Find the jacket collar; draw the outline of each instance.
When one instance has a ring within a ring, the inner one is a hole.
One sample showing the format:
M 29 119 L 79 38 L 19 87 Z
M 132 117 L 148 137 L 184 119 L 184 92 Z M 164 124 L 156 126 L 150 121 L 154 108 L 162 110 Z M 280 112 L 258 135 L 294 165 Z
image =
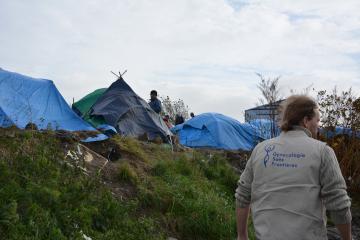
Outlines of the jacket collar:
M 282 132 L 281 135 L 285 134 L 294 135 L 305 134 L 309 137 L 312 137 L 312 135 L 310 131 L 304 127 L 296 125 L 297 126 L 293 126 L 293 130 L 291 130 L 287 132 Z

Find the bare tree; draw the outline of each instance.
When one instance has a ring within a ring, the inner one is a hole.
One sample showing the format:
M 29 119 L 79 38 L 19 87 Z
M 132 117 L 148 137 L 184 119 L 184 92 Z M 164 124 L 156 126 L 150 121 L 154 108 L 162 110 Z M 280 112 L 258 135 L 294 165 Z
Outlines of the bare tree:
M 319 91 L 317 97 L 319 103 L 321 115 L 321 120 L 323 124 L 323 127 L 330 129 L 335 129 L 336 125 L 345 128 L 349 128 L 353 130 L 360 130 L 360 98 L 357 98 L 352 91 L 351 87 L 346 91 L 338 92 L 336 87 L 329 93 L 327 93 L 326 90 Z
M 263 98 L 260 98 L 259 100 L 261 104 L 268 104 L 273 103 L 279 100 L 280 100 L 280 93 L 278 84 L 279 82 L 280 76 L 278 76 L 273 79 L 270 78 L 266 79 L 265 78 L 262 74 L 258 73 L 255 74 L 260 77 L 260 82 L 257 86 L 260 91 L 261 91 Z
M 310 85 L 304 88 L 300 91 L 294 89 L 290 89 L 290 94 L 294 95 L 295 94 L 308 95 L 312 89 L 312 91 L 316 90 L 313 88 L 313 84 L 310 84 Z
M 257 86 L 260 91 L 261 91 L 262 95 L 263 98 L 258 99 L 262 105 L 267 104 L 268 104 L 269 114 L 269 119 L 271 122 L 271 137 L 274 137 L 276 134 L 276 117 L 277 115 L 276 102 L 280 100 L 281 98 L 279 87 L 279 82 L 280 76 L 278 76 L 274 78 L 273 79 L 269 78 L 266 79 L 262 74 L 258 73 L 255 74 L 260 77 L 260 82 Z
M 185 119 L 188 119 L 189 117 L 189 109 L 188 105 L 186 105 L 182 99 L 177 99 L 179 100 L 172 101 L 169 96 L 163 97 L 161 96 L 160 98 L 162 102 L 163 110 L 164 114 L 169 115 L 170 122 L 175 123 L 176 114 L 181 116 Z

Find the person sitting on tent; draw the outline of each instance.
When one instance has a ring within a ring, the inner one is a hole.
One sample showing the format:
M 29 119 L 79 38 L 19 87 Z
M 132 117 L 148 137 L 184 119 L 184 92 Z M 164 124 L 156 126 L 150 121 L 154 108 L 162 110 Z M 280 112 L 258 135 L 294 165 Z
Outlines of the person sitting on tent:
M 184 119 L 180 114 L 176 114 L 175 121 L 175 125 L 178 125 L 184 123 Z
M 170 121 L 170 119 L 169 115 L 165 115 L 163 118 L 163 120 L 169 129 L 171 129 L 173 126 Z
M 191 112 L 190 115 L 191 118 L 194 118 L 195 116 L 193 112 Z
M 161 110 L 162 110 L 162 106 L 160 101 L 157 97 L 157 92 L 156 90 L 152 90 L 150 93 L 150 97 L 151 97 L 149 104 L 152 109 L 157 113 L 160 114 Z

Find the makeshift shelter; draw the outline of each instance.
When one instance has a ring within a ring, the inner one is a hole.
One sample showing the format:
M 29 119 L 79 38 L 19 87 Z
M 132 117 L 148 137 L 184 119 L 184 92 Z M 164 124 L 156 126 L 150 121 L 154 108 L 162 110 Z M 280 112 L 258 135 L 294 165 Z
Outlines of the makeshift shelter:
M 326 138 L 332 138 L 338 135 L 346 135 L 350 137 L 353 137 L 360 138 L 360 131 L 353 130 L 350 128 L 346 128 L 338 126 L 334 127 L 336 128 L 329 129 L 323 128 L 321 127 L 319 130 L 320 135 L 321 135 Z
M 249 122 L 256 119 L 264 119 L 273 121 L 278 119 L 279 111 L 279 109 L 278 109 L 280 105 L 284 100 L 283 98 L 283 100 L 279 100 L 271 104 L 267 104 L 259 106 L 249 109 L 245 110 L 245 122 Z
M 145 135 L 150 139 L 154 139 L 158 136 L 167 142 L 168 138 L 172 134 L 159 115 L 152 110 L 147 102 L 137 95 L 124 80 L 121 76 L 117 81 L 116 81 L 97 98 L 94 104 L 89 104 L 85 107 L 81 102 L 85 102 L 86 99 L 90 98 L 90 94 L 74 104 L 74 108 L 76 108 L 82 112 L 82 116 L 89 122 L 95 126 L 105 123 L 116 128 L 119 134 L 127 136 L 139 137 Z
M 256 129 L 257 135 L 261 137 L 263 139 L 269 139 L 276 136 L 280 135 L 281 130 L 279 128 L 277 123 L 267 119 L 255 119 L 245 123 L 242 123 L 242 125 L 247 125 L 247 124 L 251 126 L 251 128 Z
M 99 125 L 106 124 L 105 120 L 101 117 L 94 117 L 96 116 L 91 117 L 90 114 L 91 107 L 95 104 L 98 99 L 104 94 L 107 89 L 108 88 L 100 88 L 102 89 L 98 89 L 87 95 L 72 105 L 72 109 L 80 116 L 85 120 L 95 127 L 98 127 Z
M 32 123 L 36 125 L 38 129 L 48 129 L 74 131 L 97 131 L 93 127 L 84 121 L 74 113 L 57 89 L 53 82 L 50 80 L 33 78 L 16 73 L 7 71 L 0 69 L 0 127 L 8 127 L 15 124 L 18 128 L 24 129 L 28 123 Z M 107 137 L 102 135 L 98 139 L 99 141 Z
M 242 124 L 238 121 L 227 116 L 217 113 L 205 113 L 198 115 L 182 124 L 174 127 L 172 131 L 178 135 L 181 144 L 189 147 L 198 148 L 212 148 L 230 150 L 250 150 L 254 148 L 257 143 L 263 140 L 258 133 L 257 129 L 249 124 Z

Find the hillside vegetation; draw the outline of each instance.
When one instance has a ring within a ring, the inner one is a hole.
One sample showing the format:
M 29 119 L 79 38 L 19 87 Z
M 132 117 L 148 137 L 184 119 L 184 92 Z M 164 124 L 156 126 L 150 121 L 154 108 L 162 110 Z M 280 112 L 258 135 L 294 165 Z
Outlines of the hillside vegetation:
M 221 152 L 177 151 L 173 152 L 169 146 L 142 142 L 129 138 L 116 137 L 109 141 L 86 146 L 106 156 L 106 152 L 111 148 L 113 161 L 97 164 L 96 155 L 91 165 L 74 153 L 81 153 L 78 142 L 73 137 L 51 132 L 22 131 L 15 129 L 0 130 L 0 239 L 151 239 L 165 239 L 172 237 L 179 239 L 236 239 L 234 192 L 238 176 L 226 159 L 225 154 Z

